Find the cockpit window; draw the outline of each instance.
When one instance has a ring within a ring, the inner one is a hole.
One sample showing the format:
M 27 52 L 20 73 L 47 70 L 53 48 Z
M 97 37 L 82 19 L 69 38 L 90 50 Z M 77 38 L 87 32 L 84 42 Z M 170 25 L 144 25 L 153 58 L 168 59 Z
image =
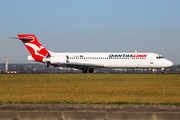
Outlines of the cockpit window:
M 165 58 L 163 56 L 159 55 L 155 58 L 160 59 Z

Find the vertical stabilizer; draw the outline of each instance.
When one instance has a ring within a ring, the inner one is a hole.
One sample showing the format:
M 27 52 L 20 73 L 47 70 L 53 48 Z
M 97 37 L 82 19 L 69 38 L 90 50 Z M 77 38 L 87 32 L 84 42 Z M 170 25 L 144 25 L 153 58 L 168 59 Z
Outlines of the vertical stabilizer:
M 36 35 L 28 34 L 30 35 L 19 34 L 18 36 L 19 38 L 17 39 L 20 39 L 29 51 L 31 54 L 33 59 L 36 61 L 42 62 L 43 58 L 47 56 L 48 54 L 50 57 L 50 53 L 40 44 L 35 36 Z

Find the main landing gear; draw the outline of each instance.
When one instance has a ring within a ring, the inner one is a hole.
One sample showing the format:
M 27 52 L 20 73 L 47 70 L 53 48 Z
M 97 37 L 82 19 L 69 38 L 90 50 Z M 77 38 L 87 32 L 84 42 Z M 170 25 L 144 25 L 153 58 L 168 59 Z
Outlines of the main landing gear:
M 82 71 L 84 73 L 88 73 L 86 72 L 93 73 L 94 73 L 94 68 L 88 68 L 90 69 L 86 68 L 83 68 Z
M 87 68 L 83 68 L 82 71 L 83 73 L 87 73 L 88 69 Z
M 89 73 L 94 73 L 94 68 L 90 68 L 89 71 Z

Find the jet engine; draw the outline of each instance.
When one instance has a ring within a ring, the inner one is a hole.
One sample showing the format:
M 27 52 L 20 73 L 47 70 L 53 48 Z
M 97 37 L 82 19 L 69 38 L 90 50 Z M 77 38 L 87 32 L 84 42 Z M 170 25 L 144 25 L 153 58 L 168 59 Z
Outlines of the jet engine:
M 69 62 L 69 57 L 66 55 L 59 55 L 61 56 L 57 56 L 53 57 L 55 56 L 49 57 L 45 57 L 43 60 L 43 61 L 46 65 L 46 67 L 49 67 L 50 64 L 65 64 Z

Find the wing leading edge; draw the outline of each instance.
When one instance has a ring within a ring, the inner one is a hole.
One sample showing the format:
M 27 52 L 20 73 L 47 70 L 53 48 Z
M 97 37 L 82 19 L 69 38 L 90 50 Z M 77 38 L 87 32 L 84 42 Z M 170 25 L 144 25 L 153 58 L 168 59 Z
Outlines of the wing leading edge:
M 51 65 L 62 67 L 67 67 L 80 69 L 87 68 L 103 68 L 104 66 L 104 64 L 100 63 L 54 63 Z

